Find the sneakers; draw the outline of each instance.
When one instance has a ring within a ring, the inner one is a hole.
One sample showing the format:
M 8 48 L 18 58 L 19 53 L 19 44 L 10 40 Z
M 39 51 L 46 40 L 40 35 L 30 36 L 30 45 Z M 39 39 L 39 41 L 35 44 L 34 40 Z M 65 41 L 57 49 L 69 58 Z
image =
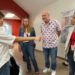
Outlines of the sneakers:
M 27 70 L 26 73 L 30 73 L 30 70 Z
M 43 71 L 43 73 L 46 73 L 50 71 L 50 68 L 45 68 Z
M 36 75 L 39 75 L 39 72 L 36 72 Z
M 56 75 L 56 71 L 52 70 L 51 75 Z
M 68 61 L 64 61 L 62 64 L 65 66 L 68 66 L 69 65 Z

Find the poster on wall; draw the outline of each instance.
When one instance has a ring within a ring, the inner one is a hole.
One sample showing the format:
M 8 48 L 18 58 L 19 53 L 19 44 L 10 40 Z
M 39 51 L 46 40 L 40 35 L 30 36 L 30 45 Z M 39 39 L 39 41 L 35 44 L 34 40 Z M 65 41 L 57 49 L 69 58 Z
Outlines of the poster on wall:
M 73 9 L 71 10 L 65 11 L 61 13 L 62 15 L 62 27 L 63 29 L 66 25 L 70 25 L 71 24 L 71 20 L 73 13 L 74 15 L 75 9 Z
M 62 30 L 60 38 L 62 39 L 60 39 L 62 43 L 65 43 L 67 35 L 66 37 L 67 34 L 68 36 L 68 30 L 70 26 L 71 28 L 71 21 L 72 17 L 75 12 L 75 9 L 71 10 L 63 12 L 62 13 Z

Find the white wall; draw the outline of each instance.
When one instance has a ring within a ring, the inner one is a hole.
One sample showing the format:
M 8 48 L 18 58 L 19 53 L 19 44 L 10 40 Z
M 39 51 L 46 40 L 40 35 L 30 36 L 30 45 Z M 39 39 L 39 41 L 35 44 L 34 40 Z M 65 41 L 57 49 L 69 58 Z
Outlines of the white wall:
M 41 13 L 43 9 L 47 9 L 50 13 L 52 19 L 57 19 L 61 23 L 61 18 L 62 18 L 61 12 L 63 12 L 68 10 L 75 9 L 75 0 L 57 0 L 57 1 L 55 1 L 53 4 L 51 4 L 44 8 L 43 8 L 39 11 L 40 12 L 34 15 L 31 16 L 31 21 L 32 21 L 32 23 L 36 31 L 37 35 L 41 35 L 41 33 L 40 33 L 40 26 L 42 22 Z M 58 56 L 60 56 L 60 57 L 64 57 L 64 50 L 63 50 L 63 45 L 60 44 L 59 42 L 59 50 L 58 50 Z M 39 43 L 38 42 L 36 42 L 37 43 L 36 49 L 41 50 L 42 51 L 42 42 Z M 60 46 L 62 46 L 60 47 Z M 62 48 L 61 47 L 62 47 Z

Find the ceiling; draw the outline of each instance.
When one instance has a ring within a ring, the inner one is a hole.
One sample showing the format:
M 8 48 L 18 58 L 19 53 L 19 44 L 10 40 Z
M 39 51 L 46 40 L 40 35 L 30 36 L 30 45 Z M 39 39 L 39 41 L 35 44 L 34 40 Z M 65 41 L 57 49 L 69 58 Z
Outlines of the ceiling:
M 36 13 L 41 9 L 47 6 L 47 5 L 51 4 L 57 0 L 14 0 L 14 2 L 15 2 L 22 8 L 26 11 L 31 15 Z
M 1 0 L 0 3 L 0 10 L 3 10 L 14 13 L 16 15 L 20 18 L 22 19 L 24 16 L 29 16 L 29 14 L 18 5 L 12 0 Z
M 24 16 L 28 16 L 33 15 L 39 12 L 40 10 L 53 3 L 58 0 L 2 0 L 0 3 L 0 10 L 3 10 L 14 13 L 16 15 L 20 18 L 22 19 Z
M 14 14 L 14 16 L 10 18 L 7 18 L 5 17 L 5 19 L 17 19 L 17 20 L 20 20 L 20 18 L 17 15 Z M 1 10 L 1 11 L 6 16 L 7 14 L 12 12 L 6 11 L 6 10 Z M 12 13 L 13 14 L 13 13 Z

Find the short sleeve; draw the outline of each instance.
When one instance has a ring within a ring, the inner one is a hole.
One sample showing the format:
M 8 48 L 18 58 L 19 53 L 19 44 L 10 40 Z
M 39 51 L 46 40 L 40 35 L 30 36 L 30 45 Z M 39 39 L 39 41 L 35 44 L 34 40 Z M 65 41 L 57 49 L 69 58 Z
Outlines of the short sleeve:
M 61 31 L 62 29 L 61 25 L 56 19 L 55 21 L 56 25 L 56 29 L 57 31 Z
M 12 45 L 16 37 L 14 36 L 5 34 L 3 31 L 0 31 L 0 43 L 9 44 L 7 45 Z
M 40 30 L 42 34 L 42 25 L 41 23 Z

